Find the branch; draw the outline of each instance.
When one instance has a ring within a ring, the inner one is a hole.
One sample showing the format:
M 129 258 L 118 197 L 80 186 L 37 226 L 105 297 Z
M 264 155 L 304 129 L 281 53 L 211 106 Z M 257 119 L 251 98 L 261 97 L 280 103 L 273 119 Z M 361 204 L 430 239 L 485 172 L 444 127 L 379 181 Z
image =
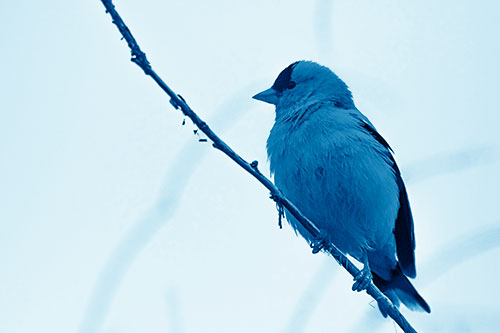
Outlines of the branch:
M 282 194 L 281 190 L 279 189 L 267 178 L 258 170 L 258 162 L 256 161 L 249 163 L 242 158 L 211 130 L 209 126 L 194 112 L 180 95 L 177 95 L 158 75 L 152 68 L 145 54 L 140 48 L 137 42 L 128 28 L 116 10 L 111 0 L 101 0 L 107 12 L 111 15 L 113 22 L 117 27 L 131 50 L 131 61 L 137 64 L 147 75 L 151 77 L 170 98 L 170 102 L 176 109 L 180 109 L 213 143 L 213 147 L 219 150 L 225 154 L 259 181 L 264 186 L 270 191 L 271 198 L 277 202 L 278 206 L 282 206 L 286 208 L 289 213 L 293 215 L 310 234 L 313 238 L 317 240 L 313 248 L 314 253 L 323 250 L 333 256 L 339 264 L 343 266 L 353 277 L 358 275 L 359 269 L 333 244 L 321 238 L 320 231 L 308 218 L 304 216 L 294 204 Z M 407 333 L 416 332 L 406 319 L 385 295 L 371 282 L 365 291 L 376 300 L 381 308 Z

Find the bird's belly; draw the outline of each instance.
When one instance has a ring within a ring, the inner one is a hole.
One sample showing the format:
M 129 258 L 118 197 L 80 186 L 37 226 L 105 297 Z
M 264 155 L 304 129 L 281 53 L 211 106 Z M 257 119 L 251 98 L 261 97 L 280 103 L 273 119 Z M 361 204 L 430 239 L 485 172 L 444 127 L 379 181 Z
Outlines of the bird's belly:
M 296 151 L 281 154 L 279 159 L 270 160 L 274 168 L 276 184 L 284 193 L 337 247 L 359 259 L 366 250 L 374 250 L 382 246 L 395 247 L 393 231 L 399 206 L 397 185 L 391 168 L 387 166 L 387 161 L 377 152 L 365 147 L 334 147 L 327 155 L 304 151 Z M 287 214 L 287 220 L 306 240 L 313 241 L 310 235 L 291 214 Z

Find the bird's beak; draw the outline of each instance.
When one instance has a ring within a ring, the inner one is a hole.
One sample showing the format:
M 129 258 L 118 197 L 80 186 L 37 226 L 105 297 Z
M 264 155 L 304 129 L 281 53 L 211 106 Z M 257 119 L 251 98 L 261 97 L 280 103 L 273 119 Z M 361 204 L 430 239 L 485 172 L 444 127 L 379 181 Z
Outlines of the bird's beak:
M 271 104 L 276 105 L 279 99 L 279 92 L 272 88 L 263 91 L 253 96 L 252 98 L 258 100 Z

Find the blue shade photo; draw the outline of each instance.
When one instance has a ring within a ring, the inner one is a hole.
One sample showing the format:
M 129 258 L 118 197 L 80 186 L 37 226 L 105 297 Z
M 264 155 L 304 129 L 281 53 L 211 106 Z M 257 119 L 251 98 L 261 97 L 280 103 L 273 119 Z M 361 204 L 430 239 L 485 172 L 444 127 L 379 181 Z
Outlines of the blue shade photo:
M 355 280 L 326 253 L 311 254 L 308 236 L 285 209 L 282 230 L 278 225 L 278 213 L 267 189 L 217 149 L 203 132 L 170 103 L 170 98 L 130 58 L 130 50 L 100 1 L 70 2 L 31 2 L 1 2 L 0 158 L 0 332 L 181 332 L 385 332 L 399 330 L 393 320 L 382 316 L 376 301 L 364 292 L 354 293 L 351 288 L 362 290 L 371 280 L 394 301 L 410 324 L 419 332 L 494 332 L 500 330 L 496 263 L 500 252 L 500 217 L 497 211 L 500 183 L 499 114 L 497 105 L 500 70 L 498 2 L 418 2 L 328 1 L 177 1 L 113 2 L 157 74 L 233 149 L 247 161 L 258 161 L 258 171 L 275 182 L 313 220 L 324 221 L 333 217 L 378 232 L 368 243 L 362 233 L 336 226 L 321 234 L 338 245 L 363 273 Z M 314 112 L 335 109 L 346 117 L 319 117 L 309 132 L 321 138 L 341 133 L 362 150 L 331 153 L 339 142 L 331 139 L 295 143 L 288 133 L 275 132 L 284 118 L 303 125 L 313 113 L 299 113 L 315 97 L 322 103 Z M 371 162 L 350 173 L 342 169 L 353 155 Z M 294 164 L 283 159 L 283 150 L 301 151 Z M 357 223 L 376 214 L 377 225 Z M 350 250 L 352 244 L 367 244 L 363 251 Z

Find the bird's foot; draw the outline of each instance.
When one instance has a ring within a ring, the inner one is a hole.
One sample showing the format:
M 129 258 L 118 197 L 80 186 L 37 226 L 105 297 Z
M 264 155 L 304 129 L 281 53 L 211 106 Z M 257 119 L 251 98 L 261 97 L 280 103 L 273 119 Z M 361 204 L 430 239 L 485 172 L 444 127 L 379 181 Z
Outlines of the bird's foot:
M 361 271 L 354 277 L 354 281 L 355 281 L 352 287 L 352 290 L 360 292 L 366 289 L 372 280 L 372 274 L 370 269 L 368 265 L 365 264 L 365 265 Z
M 314 254 L 316 254 L 322 250 L 325 246 L 324 241 L 322 240 L 318 240 L 311 242 L 310 246 L 311 246 L 313 255 Z
M 329 251 L 328 250 L 330 247 L 330 243 L 326 240 L 328 239 L 325 232 L 324 231 L 320 231 L 319 237 L 310 243 L 310 245 L 312 249 L 312 253 L 315 254 L 323 250 Z

